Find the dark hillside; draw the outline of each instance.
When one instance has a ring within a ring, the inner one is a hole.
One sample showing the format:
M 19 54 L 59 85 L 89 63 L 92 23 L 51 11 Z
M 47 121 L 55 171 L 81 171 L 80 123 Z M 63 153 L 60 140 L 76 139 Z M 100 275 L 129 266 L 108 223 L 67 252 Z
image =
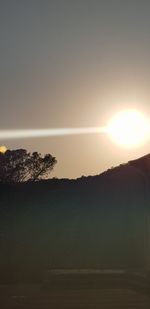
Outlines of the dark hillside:
M 150 252 L 148 244 L 149 230 L 148 218 L 149 216 L 149 177 L 150 173 L 149 169 L 150 155 L 144 157 L 116 167 L 96 176 L 82 177 L 76 180 L 60 179 L 54 179 L 32 183 L 28 183 L 12 185 L 0 185 L 0 194 L 1 198 L 0 207 L 0 262 L 1 282 L 28 281 L 41 280 L 47 271 L 51 269 L 121 269 L 134 270 L 149 269 L 149 262 Z

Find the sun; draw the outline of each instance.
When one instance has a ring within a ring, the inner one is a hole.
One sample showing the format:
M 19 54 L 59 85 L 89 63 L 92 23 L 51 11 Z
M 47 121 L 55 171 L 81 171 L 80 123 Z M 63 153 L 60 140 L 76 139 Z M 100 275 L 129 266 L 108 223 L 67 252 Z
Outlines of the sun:
M 7 150 L 8 149 L 4 146 L 0 146 L 0 153 L 5 153 Z
M 150 123 L 148 119 L 140 112 L 136 110 L 127 110 L 119 112 L 114 118 L 113 116 L 113 118 L 108 125 L 108 132 L 110 135 L 113 141 L 114 141 L 122 146 L 126 148 L 135 148 L 140 146 L 146 142 L 150 136 Z

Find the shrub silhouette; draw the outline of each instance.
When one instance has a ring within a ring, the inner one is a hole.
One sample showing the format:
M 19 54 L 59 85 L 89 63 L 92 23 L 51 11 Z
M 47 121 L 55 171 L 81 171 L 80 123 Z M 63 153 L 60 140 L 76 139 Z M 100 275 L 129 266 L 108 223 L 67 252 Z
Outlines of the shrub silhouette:
M 56 158 L 51 155 L 52 154 L 46 154 L 43 158 L 40 153 L 36 152 L 30 153 L 26 151 L 28 150 L 22 149 L 19 149 L 15 150 L 8 150 L 4 153 L 0 153 L 0 181 L 4 183 L 13 183 L 29 181 L 39 181 L 37 180 L 49 178 L 49 175 L 53 168 L 56 163 L 57 163 Z

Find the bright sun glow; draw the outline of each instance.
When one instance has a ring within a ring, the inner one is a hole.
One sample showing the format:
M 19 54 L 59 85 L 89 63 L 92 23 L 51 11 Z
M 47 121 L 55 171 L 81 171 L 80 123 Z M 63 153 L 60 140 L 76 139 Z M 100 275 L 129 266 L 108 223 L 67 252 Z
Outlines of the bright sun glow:
M 135 148 L 141 146 L 150 140 L 150 120 L 137 110 L 133 110 L 129 110 L 121 111 L 115 116 L 113 118 L 107 125 L 98 127 L 88 127 L 66 128 L 56 128 L 38 129 L 4 130 L 0 130 L 0 140 L 13 139 L 35 138 L 64 136 L 86 134 L 108 134 L 112 139 L 114 141 L 119 144 L 123 147 L 128 148 Z M 0 152 L 3 153 L 7 150 L 5 146 L 0 146 Z
M 8 149 L 4 146 L 0 146 L 0 153 L 5 153 L 7 150 Z
M 143 144 L 147 141 L 150 136 L 150 124 L 147 118 L 141 113 L 135 110 L 127 110 L 125 111 L 119 112 L 111 121 L 108 126 L 108 130 L 110 135 L 113 140 L 124 147 L 128 148 L 137 147 Z

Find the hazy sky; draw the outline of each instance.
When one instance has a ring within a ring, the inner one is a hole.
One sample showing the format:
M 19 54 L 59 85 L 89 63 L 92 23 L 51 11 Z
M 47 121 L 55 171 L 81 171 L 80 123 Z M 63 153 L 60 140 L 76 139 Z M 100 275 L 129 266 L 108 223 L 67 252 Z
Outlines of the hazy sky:
M 104 126 L 116 112 L 126 108 L 137 108 L 150 116 L 150 0 L 35 0 L 0 0 L 0 129 L 17 129 L 75 127 Z M 38 151 L 42 153 L 50 153 L 57 157 L 58 163 L 52 175 L 53 176 L 75 178 L 82 175 L 97 174 L 110 167 L 136 157 L 150 152 L 149 144 L 134 150 L 126 150 L 113 143 L 104 135 L 88 135 L 18 140 L 5 141 L 1 142 L 11 149 L 20 148 L 26 148 L 30 151 Z

